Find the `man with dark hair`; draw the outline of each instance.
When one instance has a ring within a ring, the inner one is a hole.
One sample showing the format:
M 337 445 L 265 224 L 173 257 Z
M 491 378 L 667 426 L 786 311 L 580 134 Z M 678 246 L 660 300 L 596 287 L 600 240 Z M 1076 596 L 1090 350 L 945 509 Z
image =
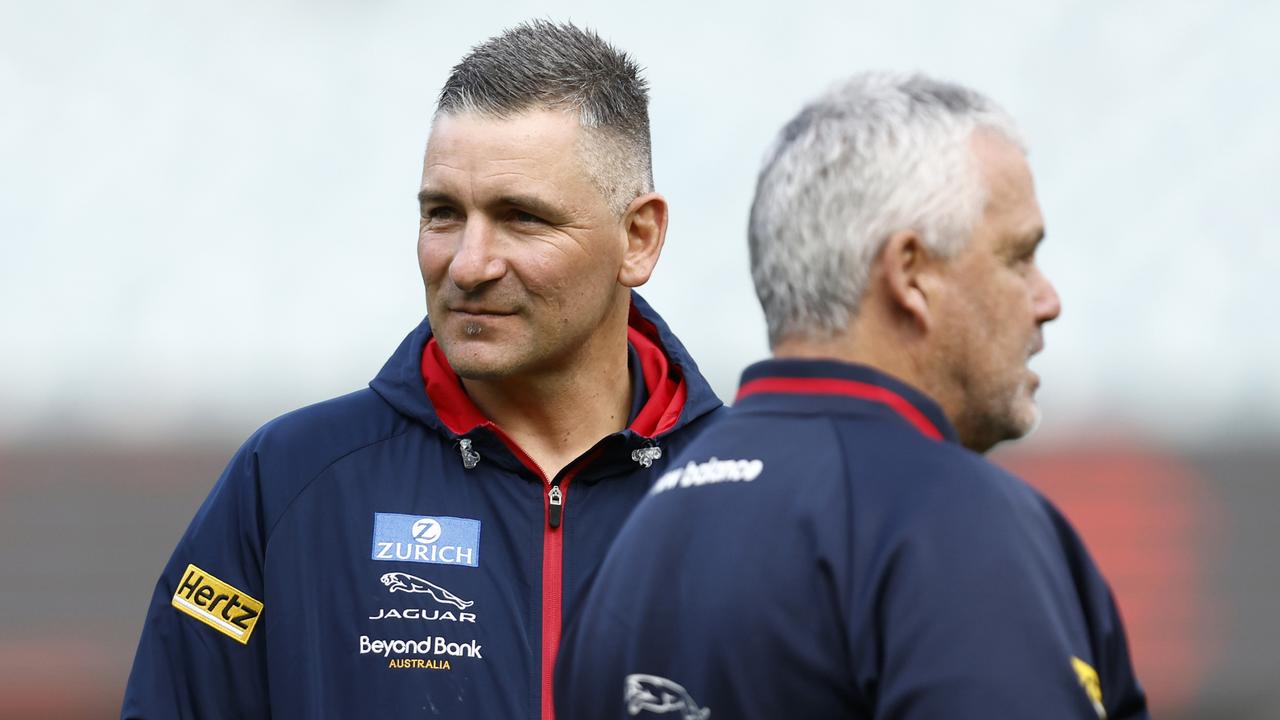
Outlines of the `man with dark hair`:
M 156 588 L 125 698 L 124 717 L 354 717 L 553 718 L 551 685 L 562 620 L 575 611 L 590 577 L 621 523 L 675 450 L 688 443 L 722 406 L 660 317 L 631 290 L 647 281 L 661 252 L 668 210 L 651 179 L 646 87 L 634 62 L 592 33 L 569 25 L 534 21 L 479 45 L 458 65 L 442 91 L 426 151 L 421 188 L 419 254 L 430 318 L 410 334 L 367 389 L 289 414 L 264 426 L 241 448 L 184 535 Z
M 990 100 L 969 89 L 919 76 L 867 74 L 840 85 L 804 109 L 780 134 L 760 173 L 748 230 L 753 278 L 767 320 L 774 359 L 747 368 L 733 409 L 675 460 L 621 530 L 564 642 L 556 696 L 562 720 L 665 716 L 693 719 L 807 718 L 1096 720 L 1146 717 L 1145 698 L 1134 677 L 1118 612 L 1105 582 L 1067 521 L 1041 495 L 980 456 L 996 443 L 1028 433 L 1038 418 L 1034 395 L 1039 379 L 1026 365 L 1043 344 L 1041 328 L 1060 313 L 1059 297 L 1035 261 L 1044 226 L 1021 141 L 1010 118 Z

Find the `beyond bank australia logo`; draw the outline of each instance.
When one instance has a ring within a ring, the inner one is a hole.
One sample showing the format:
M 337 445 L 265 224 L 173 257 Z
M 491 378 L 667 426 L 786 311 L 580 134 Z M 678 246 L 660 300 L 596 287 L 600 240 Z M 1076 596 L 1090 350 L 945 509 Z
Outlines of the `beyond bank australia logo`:
M 375 513 L 371 559 L 377 560 L 459 565 L 474 567 L 479 566 L 479 538 L 482 523 L 474 519 L 440 516 L 427 517 L 389 513 Z

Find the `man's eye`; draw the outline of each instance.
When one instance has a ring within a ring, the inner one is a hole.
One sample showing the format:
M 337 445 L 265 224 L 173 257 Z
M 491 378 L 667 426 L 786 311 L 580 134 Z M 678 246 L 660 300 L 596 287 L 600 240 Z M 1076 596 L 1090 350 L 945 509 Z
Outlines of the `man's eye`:
M 1018 265 L 1030 265 L 1035 263 L 1036 259 L 1036 251 L 1034 248 L 1026 251 L 1019 252 L 1013 255 L 1012 260 L 1013 264 Z
M 546 224 L 543 219 L 531 213 L 520 210 L 512 210 L 509 216 L 513 222 L 529 224 Z
M 426 220 L 433 222 L 449 222 L 457 219 L 458 215 L 457 211 L 453 208 L 445 206 L 441 206 L 428 209 L 423 216 Z

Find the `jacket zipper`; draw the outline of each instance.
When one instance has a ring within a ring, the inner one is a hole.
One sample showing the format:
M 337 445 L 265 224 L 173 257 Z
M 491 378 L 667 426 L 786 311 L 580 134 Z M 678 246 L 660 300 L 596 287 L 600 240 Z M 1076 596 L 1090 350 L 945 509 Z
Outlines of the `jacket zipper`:
M 543 529 L 541 664 L 541 720 L 554 720 L 553 688 L 555 663 L 562 632 L 563 556 L 563 512 L 569 484 L 580 468 L 590 463 L 599 452 L 593 452 L 578 462 L 574 463 L 558 477 L 549 480 L 542 468 L 495 424 L 489 422 L 486 426 L 496 434 L 521 462 L 536 474 L 546 487 L 545 498 L 546 524 Z
M 564 507 L 568 487 L 582 462 L 560 476 L 547 482 L 546 501 L 546 524 L 544 528 L 542 590 L 542 663 L 541 720 L 555 720 L 553 697 L 554 671 L 562 630 L 563 556 L 564 532 L 562 528 Z
M 560 525 L 562 520 L 563 504 L 563 494 L 558 483 L 554 482 L 550 485 L 548 493 L 548 523 L 551 530 L 557 529 Z

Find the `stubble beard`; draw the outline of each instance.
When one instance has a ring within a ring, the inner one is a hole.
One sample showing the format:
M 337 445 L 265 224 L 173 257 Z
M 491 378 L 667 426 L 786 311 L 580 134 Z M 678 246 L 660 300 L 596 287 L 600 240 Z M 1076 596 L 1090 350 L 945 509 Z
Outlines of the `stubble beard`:
M 974 452 L 985 453 L 999 443 L 1020 438 L 1030 434 L 1040 423 L 1040 410 L 1034 398 L 1034 390 L 1031 378 L 1024 375 L 1014 382 L 995 387 L 980 388 L 970 384 L 970 396 L 965 402 L 955 423 L 963 444 Z M 1022 372 L 1027 373 L 1026 365 L 1022 365 Z
M 1003 440 L 1011 440 L 1024 437 L 1031 433 L 1039 425 L 1041 413 L 1034 397 L 1034 391 L 1030 379 L 1025 379 L 1014 387 L 1007 398 L 1003 407 Z
M 1028 367 L 1025 362 L 1020 368 L 1022 377 L 994 398 L 994 402 L 988 407 L 986 422 L 991 446 L 1005 441 L 1020 439 L 1032 433 L 1039 426 L 1041 419 L 1041 412 L 1035 397 L 1036 388 Z

